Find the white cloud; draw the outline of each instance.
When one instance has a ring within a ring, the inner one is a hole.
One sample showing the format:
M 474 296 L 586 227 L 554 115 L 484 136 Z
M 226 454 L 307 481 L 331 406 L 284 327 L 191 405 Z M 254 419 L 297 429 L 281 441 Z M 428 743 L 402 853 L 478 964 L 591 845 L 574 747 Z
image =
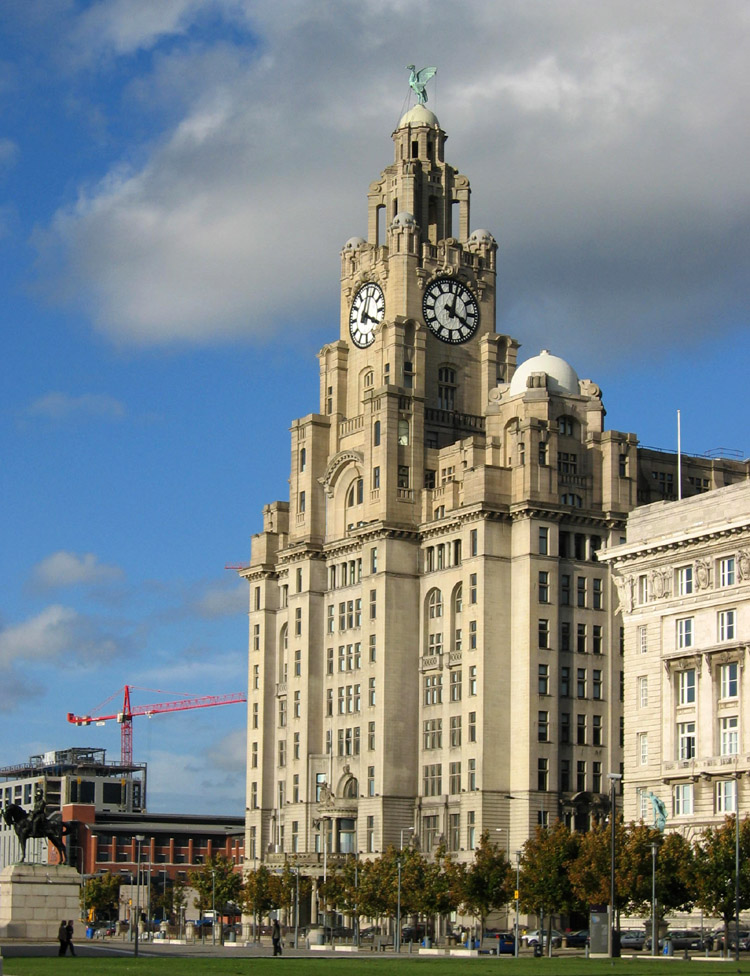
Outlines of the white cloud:
M 728 319 L 750 301 L 750 192 L 745 171 L 750 145 L 743 95 L 750 70 L 744 46 L 749 16 L 743 2 L 694 0 L 687 17 L 683 0 L 615 0 L 599 5 L 573 0 L 549 4 L 471 2 L 419 4 L 334 0 L 319 4 L 255 2 L 212 4 L 175 0 L 156 11 L 144 1 L 126 24 L 130 4 L 111 2 L 91 7 L 90 20 L 107 19 L 97 30 L 115 51 L 127 52 L 194 29 L 208 10 L 254 29 L 257 41 L 176 44 L 160 53 L 158 71 L 137 81 L 157 101 L 168 96 L 183 105 L 176 80 L 183 76 L 191 99 L 180 120 L 152 147 L 144 165 L 115 167 L 99 184 L 83 187 L 75 205 L 59 210 L 45 237 L 50 262 L 65 257 L 57 278 L 58 294 L 81 304 L 101 331 L 120 344 L 214 343 L 226 339 L 269 337 L 338 317 L 338 250 L 348 237 L 366 230 L 366 187 L 392 159 L 388 133 L 397 120 L 409 61 L 439 65 L 429 100 L 450 136 L 448 158 L 472 179 L 474 226 L 487 226 L 500 240 L 500 331 L 512 330 L 533 348 L 565 330 L 566 348 L 589 346 L 592 330 L 614 340 L 600 344 L 619 356 L 617 339 L 667 343 Z
M 209 586 L 194 600 L 193 609 L 200 617 L 213 618 L 224 616 L 237 616 L 247 611 L 248 605 L 248 588 L 246 582 Z
M 76 420 L 89 417 L 116 420 L 122 419 L 127 412 L 123 403 L 112 397 L 100 394 L 82 394 L 77 396 L 55 391 L 47 394 L 33 401 L 28 408 L 28 414 L 56 421 Z
M 105 633 L 94 620 L 81 615 L 72 608 L 55 604 L 47 607 L 35 616 L 22 622 L 8 626 L 0 630 L 0 668 L 56 663 L 65 660 L 66 664 L 100 662 L 114 656 L 122 648 L 122 642 Z
M 59 551 L 51 554 L 35 566 L 32 572 L 33 582 L 39 586 L 49 588 L 73 586 L 83 584 L 100 584 L 120 579 L 124 576 L 121 568 L 100 563 L 97 556 L 91 553 L 79 554 L 66 551 Z
M 217 769 L 232 773 L 236 773 L 244 776 L 247 760 L 246 731 L 244 728 L 230 732 L 220 740 L 209 747 L 206 754 L 206 759 L 211 766 Z

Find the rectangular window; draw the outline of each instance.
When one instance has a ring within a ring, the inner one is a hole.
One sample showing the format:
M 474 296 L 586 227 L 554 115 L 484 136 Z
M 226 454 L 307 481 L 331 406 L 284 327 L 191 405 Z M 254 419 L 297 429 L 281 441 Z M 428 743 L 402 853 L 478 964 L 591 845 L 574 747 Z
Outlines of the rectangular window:
M 376 635 L 372 634 L 369 638 L 369 660 L 372 664 L 375 662 L 377 657 L 376 650 Z
M 648 580 L 647 575 L 643 574 L 638 577 L 637 586 L 637 602 L 642 605 L 648 602 Z
M 560 670 L 560 693 L 561 697 L 570 697 L 570 667 L 564 666 Z
M 256 623 L 253 627 L 253 650 L 257 651 L 260 650 L 260 625 Z
M 423 766 L 423 796 L 436 796 L 442 794 L 442 765 L 438 763 Z
M 375 722 L 368 722 L 368 751 L 374 751 L 376 747 L 376 743 Z
M 735 557 L 728 557 L 720 560 L 719 565 L 719 586 L 724 587 L 734 585 L 736 581 Z
M 460 701 L 462 696 L 462 671 L 459 669 L 450 672 L 450 700 L 454 702 Z
M 561 605 L 568 606 L 570 605 L 571 583 L 571 576 L 568 574 L 562 574 L 560 578 L 560 601 Z
M 468 720 L 468 742 L 477 742 L 477 733 L 476 712 L 473 711 L 469 713 Z
M 300 636 L 302 633 L 302 608 L 297 607 L 295 611 L 295 635 Z
M 599 610 L 603 609 L 603 598 L 602 581 L 599 577 L 592 580 L 592 609 Z
M 736 780 L 726 780 L 716 782 L 716 813 L 731 814 L 736 812 Z
M 738 662 L 720 665 L 720 696 L 722 700 L 738 697 Z
M 647 633 L 647 628 L 645 625 L 637 627 L 637 641 L 638 651 L 642 654 L 646 654 L 648 650 Z
M 286 743 L 283 739 L 278 742 L 278 766 L 283 768 L 286 764 Z
M 676 571 L 676 595 L 681 596 L 689 595 L 693 593 L 693 566 L 680 567 Z
M 399 465 L 397 471 L 397 487 L 400 489 L 409 489 L 409 466 L 403 465 Z
M 638 704 L 640 708 L 644 708 L 648 706 L 648 676 L 642 676 L 637 679 L 638 693 Z
M 577 653 L 587 653 L 587 629 L 586 624 L 580 623 L 577 626 L 577 633 L 576 637 L 577 643 Z
M 570 744 L 570 713 L 560 713 L 560 740 L 562 744 Z
M 376 619 L 377 613 L 377 591 L 373 589 L 374 590 L 370 590 L 369 601 L 369 618 L 372 620 Z
M 477 556 L 478 552 L 478 530 L 473 528 L 470 532 L 470 556 Z
M 279 727 L 285 727 L 287 723 L 287 703 L 285 698 L 279 699 L 278 714 L 278 721 Z
M 571 778 L 571 773 L 570 760 L 564 759 L 560 761 L 560 789 L 562 792 L 566 792 L 570 791 Z
M 576 741 L 577 745 L 586 745 L 586 716 L 579 714 L 577 717 L 577 736 Z
M 637 741 L 638 751 L 638 760 L 640 765 L 648 765 L 648 732 L 638 733 Z
M 549 554 L 549 528 L 545 527 L 540 527 L 538 540 L 539 548 L 539 554 L 545 555 Z
M 732 609 L 730 610 L 719 611 L 717 619 L 718 625 L 718 638 L 719 642 L 732 641 L 736 638 L 736 611 Z
M 294 691 L 293 708 L 293 715 L 296 719 L 301 717 L 301 691 Z
M 258 768 L 258 743 L 253 741 L 251 748 L 251 768 Z
M 327 633 L 331 634 L 334 633 L 334 618 L 335 609 L 334 605 L 328 605 L 327 610 Z
M 693 629 L 694 617 L 679 618 L 676 622 L 676 645 L 678 649 L 688 648 L 693 646 Z
M 686 722 L 682 723 L 678 723 L 677 729 L 678 749 L 678 759 L 684 761 L 693 759 L 696 754 L 696 726 L 695 722 Z
M 578 576 L 577 579 L 577 606 L 580 608 L 586 608 L 587 582 L 585 577 Z
M 259 683 L 260 679 L 259 674 L 259 665 L 253 665 L 253 688 L 257 690 L 259 689 Z
M 594 700 L 601 700 L 602 696 L 602 671 L 594 668 L 592 676 L 592 696 Z
M 423 750 L 432 750 L 442 748 L 442 719 L 431 719 L 423 721 Z
M 301 676 L 301 650 L 296 650 L 294 656 L 294 673 L 297 677 Z
M 293 758 L 298 761 L 300 757 L 300 733 L 296 731 L 293 735 Z
M 450 717 L 450 745 L 453 749 L 461 746 L 462 730 L 462 717 L 459 715 Z
M 538 757 L 537 782 L 537 789 L 540 791 L 546 791 L 548 788 L 548 758 Z
M 679 672 L 677 677 L 678 691 L 678 705 L 687 705 L 694 704 L 696 699 L 696 669 L 688 669 Z
M 298 803 L 300 798 L 299 787 L 299 783 L 300 779 L 299 774 L 293 774 L 293 782 L 292 799 L 294 803 Z
M 256 730 L 259 726 L 259 703 L 255 702 L 252 707 L 252 728 Z
M 538 647 L 544 649 L 549 649 L 549 619 L 538 619 Z
M 593 625 L 592 630 L 592 653 L 595 655 L 601 655 L 603 648 L 603 630 L 602 625 Z
M 469 623 L 469 647 L 472 651 L 477 649 L 477 621 L 472 619 Z
M 549 603 L 549 572 L 545 571 L 540 571 L 538 574 L 538 602 L 544 604 Z
M 449 767 L 450 771 L 449 780 L 449 793 L 453 795 L 460 794 L 461 790 L 461 761 L 451 762 Z
M 541 695 L 549 695 L 549 665 L 542 664 L 538 666 L 538 693 Z
M 449 835 L 448 839 L 449 843 L 449 849 L 452 851 L 458 851 L 460 848 L 460 813 L 451 813 L 449 816 Z
M 423 677 L 423 702 L 425 706 L 433 705 L 442 703 L 442 674 L 430 674 Z
M 467 849 L 472 850 L 476 849 L 476 815 L 475 811 L 469 811 L 467 815 Z
M 560 651 L 570 651 L 571 647 L 570 640 L 571 630 L 569 622 L 563 621 L 560 625 Z
M 577 668 L 577 696 L 580 700 L 586 698 L 586 690 L 587 676 L 585 668 Z
M 478 692 L 477 677 L 477 665 L 469 666 L 468 673 L 468 692 L 469 696 L 476 696 Z
M 723 756 L 732 756 L 738 754 L 738 716 L 729 716 L 721 718 L 719 722 L 720 740 L 720 754 Z
M 579 760 L 576 765 L 576 784 L 577 792 L 584 792 L 586 789 L 586 762 Z
M 376 706 L 376 681 L 375 677 L 368 678 L 368 706 Z
M 592 764 L 592 792 L 597 793 L 602 793 L 602 763 L 598 761 L 594 761 Z
M 681 784 L 673 787 L 673 812 L 675 816 L 688 816 L 693 814 L 693 784 Z
M 538 713 L 538 742 L 549 742 L 549 712 L 540 710 Z
M 468 759 L 468 776 L 467 783 L 469 791 L 477 791 L 476 766 L 476 759 Z
M 592 718 L 592 742 L 593 746 L 603 746 L 602 727 L 602 719 L 600 715 L 594 715 Z
M 469 581 L 469 604 L 477 604 L 477 573 L 471 573 Z

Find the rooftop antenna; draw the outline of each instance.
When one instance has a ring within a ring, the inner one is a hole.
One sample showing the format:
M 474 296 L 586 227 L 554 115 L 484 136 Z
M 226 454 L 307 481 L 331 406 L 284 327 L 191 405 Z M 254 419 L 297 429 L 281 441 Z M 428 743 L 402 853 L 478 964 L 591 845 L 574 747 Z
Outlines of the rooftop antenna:
M 678 500 L 682 500 L 682 481 L 681 472 L 682 468 L 681 461 L 681 414 L 678 408 L 677 413 L 677 476 Z

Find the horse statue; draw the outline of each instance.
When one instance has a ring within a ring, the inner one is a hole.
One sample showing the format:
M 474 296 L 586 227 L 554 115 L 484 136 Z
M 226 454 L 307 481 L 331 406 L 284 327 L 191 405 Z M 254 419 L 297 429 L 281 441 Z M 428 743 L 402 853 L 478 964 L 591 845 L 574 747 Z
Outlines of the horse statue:
M 22 849 L 21 863 L 25 861 L 26 849 L 26 843 L 31 838 L 47 838 L 58 851 L 61 865 L 67 862 L 67 853 L 63 837 L 68 831 L 68 825 L 59 820 L 59 814 L 48 817 L 42 813 L 38 818 L 29 814 L 14 802 L 5 807 L 2 814 L 6 824 L 13 827 Z

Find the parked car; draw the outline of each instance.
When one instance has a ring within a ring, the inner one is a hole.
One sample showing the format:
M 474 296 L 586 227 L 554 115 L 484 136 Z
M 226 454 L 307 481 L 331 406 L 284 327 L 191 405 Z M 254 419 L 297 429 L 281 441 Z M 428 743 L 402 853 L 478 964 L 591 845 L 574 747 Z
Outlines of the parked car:
M 579 931 L 570 932 L 565 935 L 565 943 L 568 948 L 585 948 L 589 943 L 589 930 L 577 930 Z
M 673 951 L 682 951 L 686 949 L 700 950 L 708 947 L 710 943 L 702 936 L 700 930 L 680 929 L 668 930 L 666 936 L 658 941 L 658 948 L 661 952 L 666 944 L 666 940 L 670 940 Z M 651 936 L 644 942 L 644 948 L 647 952 L 651 950 Z
M 521 943 L 527 947 L 532 947 L 540 943 L 540 934 L 538 930 L 534 930 L 524 934 L 521 938 Z M 551 933 L 551 944 L 553 948 L 562 946 L 562 933 L 553 929 Z M 546 945 L 548 934 L 546 928 L 541 936 L 542 946 Z
M 707 936 L 705 941 L 711 938 L 713 947 L 724 952 L 725 946 L 724 932 L 723 928 L 714 932 L 713 937 Z M 750 931 L 744 929 L 740 929 L 739 936 L 739 947 L 741 951 L 746 951 L 750 950 Z M 729 933 L 729 945 L 730 949 L 734 949 L 736 945 L 736 928 L 734 924 L 730 924 Z
M 630 929 L 621 931 L 620 941 L 621 949 L 635 950 L 639 951 L 643 949 L 646 938 L 646 934 L 644 929 Z

